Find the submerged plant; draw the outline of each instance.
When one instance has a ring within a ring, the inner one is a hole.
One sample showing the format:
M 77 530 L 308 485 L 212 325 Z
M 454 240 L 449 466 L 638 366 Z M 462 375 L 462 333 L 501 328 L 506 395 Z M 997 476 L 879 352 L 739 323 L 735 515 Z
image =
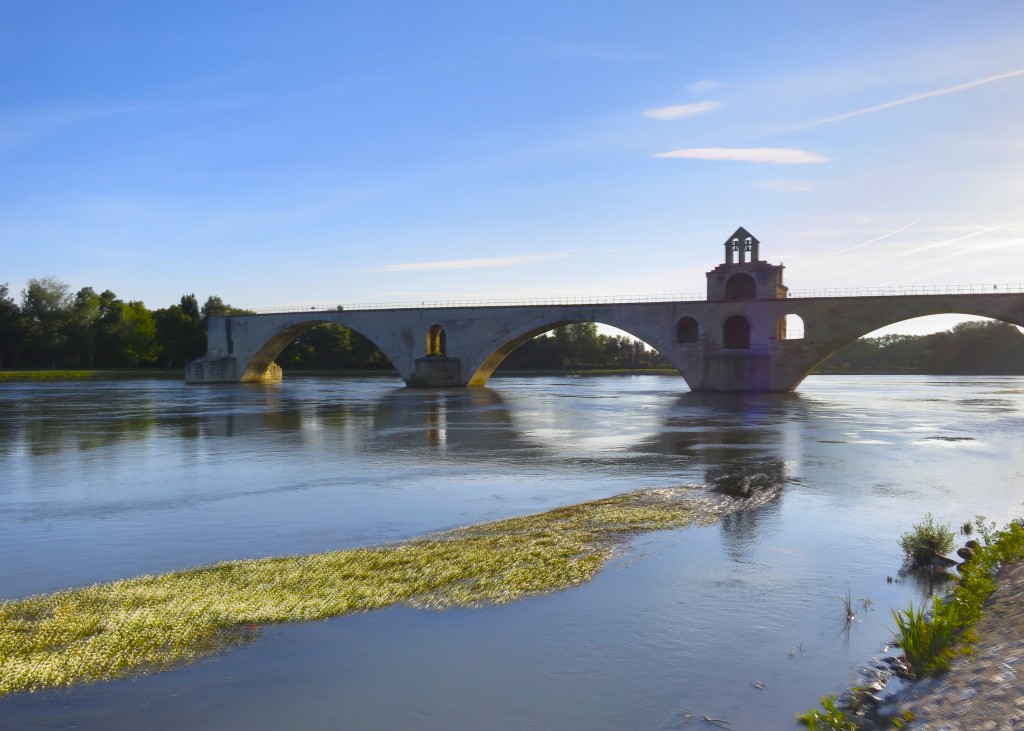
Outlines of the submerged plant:
M 922 566 L 928 565 L 936 554 L 944 554 L 950 552 L 954 545 L 955 535 L 951 527 L 947 524 L 937 524 L 930 513 L 926 513 L 924 521 L 913 526 L 911 530 L 900 535 L 900 545 L 904 552 L 906 559 L 915 565 Z
M 394 545 L 299 556 L 238 561 L 74 589 L 0 604 L 0 694 L 118 677 L 158 670 L 252 639 L 256 624 L 311 620 L 381 608 L 398 602 L 426 608 L 499 604 L 556 591 L 589 581 L 611 559 L 614 547 L 639 533 L 682 527 L 696 521 L 709 523 L 722 515 L 745 506 L 745 501 L 696 499 L 680 491 L 656 490 L 629 493 L 527 516 L 458 529 Z

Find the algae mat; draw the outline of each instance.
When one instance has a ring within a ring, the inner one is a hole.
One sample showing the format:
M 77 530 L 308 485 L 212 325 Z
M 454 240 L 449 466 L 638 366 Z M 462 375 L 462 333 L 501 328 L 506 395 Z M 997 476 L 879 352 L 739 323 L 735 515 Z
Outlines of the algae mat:
M 466 607 L 505 603 L 569 588 L 592 579 L 633 534 L 684 527 L 695 522 L 710 524 L 723 515 L 771 498 L 772 490 L 747 500 L 699 496 L 692 489 L 638 491 L 527 516 L 456 529 L 397 544 L 300 556 L 245 560 L 89 586 L 0 604 L 0 695 L 157 671 L 245 642 L 261 623 L 315 620 L 402 603 L 423 608 Z

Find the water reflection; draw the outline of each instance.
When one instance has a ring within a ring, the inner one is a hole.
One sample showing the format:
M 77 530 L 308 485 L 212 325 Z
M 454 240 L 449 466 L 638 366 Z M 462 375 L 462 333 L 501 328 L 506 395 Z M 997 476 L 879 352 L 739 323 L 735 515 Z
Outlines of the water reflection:
M 933 588 L 897 574 L 903 557 L 897 538 L 926 512 L 955 526 L 979 513 L 1001 522 L 1020 514 L 1024 452 L 1024 379 L 937 382 L 933 378 L 810 378 L 799 395 L 767 397 L 680 393 L 678 378 L 496 378 L 491 389 L 413 392 L 381 379 L 292 379 L 280 387 L 185 387 L 174 382 L 4 385 L 0 390 L 0 554 L 17 557 L 0 568 L 0 593 L 9 598 L 86 583 L 252 556 L 293 554 L 398 541 L 454 525 L 474 523 L 642 488 L 689 486 L 718 500 L 747 500 L 751 506 L 713 526 L 638 538 L 633 556 L 576 590 L 492 609 L 439 613 L 392 610 L 308 625 L 271 626 L 249 647 L 163 675 L 0 700 L 0 723 L 19 728 L 265 728 L 346 725 L 362 728 L 676 728 L 679 708 L 730 719 L 734 728 L 795 728 L 794 714 L 846 683 L 851 662 L 867 659 L 892 635 L 891 612 Z M 841 595 L 872 598 L 877 609 L 860 613 L 847 649 L 835 631 Z
M 372 411 L 372 426 L 376 436 L 372 449 L 416 451 L 427 447 L 440 452 L 452 450 L 464 458 L 473 458 L 503 450 L 540 449 L 542 445 L 528 440 L 515 426 L 508 406 L 500 394 L 488 388 L 429 391 L 398 390 L 383 395 L 376 403 Z

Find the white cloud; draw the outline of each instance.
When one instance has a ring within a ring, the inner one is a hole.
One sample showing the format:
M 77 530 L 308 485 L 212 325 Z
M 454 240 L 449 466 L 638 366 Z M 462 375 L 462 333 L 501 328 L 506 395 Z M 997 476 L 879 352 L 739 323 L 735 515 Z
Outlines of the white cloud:
M 811 190 L 810 186 L 805 184 L 787 180 L 779 179 L 768 180 L 761 183 L 762 187 L 781 192 L 806 192 Z
M 953 86 L 909 96 L 868 107 L 817 120 L 791 128 L 791 130 L 799 130 L 828 124 L 859 116 L 866 115 L 923 100 L 956 93 L 989 84 L 1017 77 L 1024 76 L 1024 68 L 995 75 Z
M 688 148 L 652 155 L 661 158 L 680 158 L 706 160 L 718 160 L 763 163 L 780 164 L 811 164 L 829 162 L 830 158 L 809 151 L 786 148 Z
M 488 268 L 516 266 L 556 260 L 568 257 L 572 252 L 565 251 L 547 254 L 471 259 L 451 260 L 428 262 L 413 262 L 388 265 L 374 270 L 378 272 L 388 272 Z
M 686 104 L 676 105 L 644 111 L 644 115 L 650 118 L 664 121 L 671 120 L 682 119 L 713 111 L 717 109 L 721 106 L 718 102 L 709 101 Z

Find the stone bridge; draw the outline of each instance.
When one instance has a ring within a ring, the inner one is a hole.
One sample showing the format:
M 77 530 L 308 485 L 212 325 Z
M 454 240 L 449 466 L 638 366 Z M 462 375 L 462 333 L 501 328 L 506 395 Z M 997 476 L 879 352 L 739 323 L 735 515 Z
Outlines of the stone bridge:
M 187 383 L 272 382 L 281 380 L 281 369 L 273 362 L 283 348 L 303 331 L 323 323 L 338 324 L 359 332 L 382 350 L 408 385 L 424 387 L 483 386 L 505 357 L 528 340 L 561 325 L 592 321 L 620 329 L 650 344 L 679 371 L 692 391 L 733 392 L 784 392 L 794 390 L 814 367 L 841 347 L 866 334 L 893 323 L 922 316 L 952 313 L 987 317 L 1024 327 L 1024 292 L 807 297 L 790 297 L 782 281 L 782 267 L 758 260 L 758 241 L 741 228 L 726 243 L 726 262 L 708 273 L 708 300 L 597 304 L 422 307 L 312 311 L 234 316 L 211 316 L 208 321 L 208 354 L 186 366 Z M 804 322 L 802 337 L 791 337 L 787 324 L 795 314 Z

